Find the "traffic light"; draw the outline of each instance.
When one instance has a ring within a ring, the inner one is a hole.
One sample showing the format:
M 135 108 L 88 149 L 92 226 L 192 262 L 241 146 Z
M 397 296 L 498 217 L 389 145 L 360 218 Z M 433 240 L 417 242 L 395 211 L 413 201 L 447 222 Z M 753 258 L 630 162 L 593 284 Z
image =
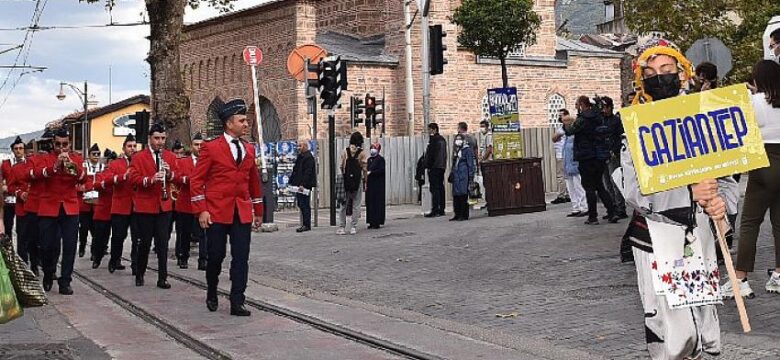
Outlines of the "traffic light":
M 322 101 L 322 109 L 332 109 L 336 107 L 343 91 L 348 89 L 347 72 L 347 67 L 346 62 L 342 61 L 340 57 L 326 59 L 320 63 L 318 84 L 320 88 L 320 97 Z
M 149 130 L 150 126 L 150 113 L 146 110 L 142 110 L 144 111 L 137 112 L 128 116 L 131 119 L 135 121 L 135 125 L 133 127 L 135 131 L 136 142 L 142 144 L 146 144 L 148 141 Z
M 350 96 L 351 121 L 350 122 L 353 128 L 358 126 L 361 122 L 362 124 L 363 120 L 360 115 L 363 114 L 365 106 L 363 100 L 356 96 Z
M 370 94 L 366 94 L 365 99 L 365 107 L 366 119 L 371 119 L 372 121 L 375 115 L 376 105 L 376 97 L 371 96 Z
M 373 120 L 374 118 L 374 128 L 380 123 L 382 124 L 382 133 L 384 133 L 384 106 L 385 102 L 384 95 L 384 91 L 382 97 L 382 98 L 375 101 L 374 115 Z
M 444 39 L 448 34 L 443 29 L 442 25 L 433 25 L 429 27 L 429 47 L 430 51 L 429 55 L 430 61 L 430 74 L 433 75 L 443 74 L 444 69 L 444 65 L 448 63 L 447 59 L 444 56 L 447 49 Z

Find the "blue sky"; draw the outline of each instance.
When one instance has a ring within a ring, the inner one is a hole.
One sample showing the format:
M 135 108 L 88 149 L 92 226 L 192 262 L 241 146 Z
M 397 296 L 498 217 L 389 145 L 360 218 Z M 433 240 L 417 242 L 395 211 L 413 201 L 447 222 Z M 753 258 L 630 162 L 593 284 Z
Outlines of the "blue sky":
M 112 73 L 111 100 L 115 102 L 134 95 L 149 92 L 149 68 L 144 59 L 148 51 L 148 26 L 106 28 L 46 30 L 31 33 L 32 40 L 26 65 L 43 66 L 49 68 L 42 72 L 20 75 L 28 70 L 14 70 L 0 69 L 0 85 L 8 78 L 7 84 L 0 89 L 0 138 L 41 129 L 48 122 L 59 118 L 81 108 L 81 103 L 73 90 L 65 88 L 66 99 L 60 102 L 55 97 L 59 91 L 59 82 L 64 81 L 82 87 L 85 80 L 89 83 L 90 100 L 97 100 L 99 105 L 109 104 L 109 65 Z M 109 14 L 102 3 L 90 4 L 80 3 L 76 0 L 41 0 L 41 5 L 46 4 L 41 16 L 39 26 L 105 24 L 109 22 Z M 0 29 L 29 26 L 36 4 L 36 0 L 0 0 Z M 117 5 L 112 12 L 114 23 L 124 23 L 140 21 L 144 12 L 144 0 L 117 0 Z M 26 31 L 0 31 L 0 52 L 23 42 Z M 195 22 L 218 15 L 218 11 L 202 5 L 198 10 L 188 9 L 184 22 Z M 0 54 L 0 65 L 12 65 L 19 51 L 12 51 Z M 234 5 L 237 10 L 256 5 L 267 0 L 237 0 Z

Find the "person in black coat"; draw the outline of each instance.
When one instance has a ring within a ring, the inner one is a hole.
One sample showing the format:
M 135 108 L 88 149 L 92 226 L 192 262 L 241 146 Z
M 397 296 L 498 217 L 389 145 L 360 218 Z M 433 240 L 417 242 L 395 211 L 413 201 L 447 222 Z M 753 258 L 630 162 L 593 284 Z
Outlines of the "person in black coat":
M 380 143 L 376 143 L 371 146 L 370 154 L 367 167 L 368 171 L 366 191 L 366 219 L 369 229 L 379 229 L 385 222 L 385 193 L 386 189 L 385 164 L 385 159 L 380 155 L 381 147 Z
M 295 231 L 302 232 L 311 230 L 311 215 L 310 192 L 316 185 L 316 177 L 315 160 L 309 148 L 309 143 L 305 140 L 298 141 L 298 154 L 288 184 L 296 193 L 296 200 L 302 216 L 302 225 Z
M 439 134 L 439 126 L 435 123 L 430 123 L 428 127 L 430 138 L 425 154 L 426 169 L 428 169 L 428 176 L 430 187 L 432 207 L 431 212 L 425 215 L 425 217 L 436 217 L 445 215 L 445 199 L 444 176 L 448 156 L 446 140 Z
M 567 136 L 575 135 L 574 144 L 574 158 L 579 164 L 579 169 L 582 180 L 582 185 L 586 192 L 588 211 L 588 219 L 584 224 L 589 225 L 598 225 L 597 198 L 600 198 L 607 210 L 607 217 L 610 223 L 615 223 L 620 219 L 615 212 L 612 199 L 605 187 L 602 177 L 611 154 L 608 142 L 609 128 L 605 123 L 601 111 L 595 108 L 588 97 L 580 96 L 576 103 L 578 115 L 574 124 L 565 130 Z

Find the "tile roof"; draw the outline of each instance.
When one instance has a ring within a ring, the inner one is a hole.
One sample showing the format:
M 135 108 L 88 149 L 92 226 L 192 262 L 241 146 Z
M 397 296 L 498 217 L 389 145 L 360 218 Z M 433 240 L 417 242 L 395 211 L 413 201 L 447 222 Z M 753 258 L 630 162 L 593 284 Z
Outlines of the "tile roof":
M 398 65 L 399 61 L 397 57 L 385 54 L 385 40 L 384 35 L 362 38 L 355 37 L 353 36 L 329 31 L 317 34 L 316 39 L 316 43 L 324 48 L 331 54 L 336 55 L 340 55 L 342 59 L 354 62 Z

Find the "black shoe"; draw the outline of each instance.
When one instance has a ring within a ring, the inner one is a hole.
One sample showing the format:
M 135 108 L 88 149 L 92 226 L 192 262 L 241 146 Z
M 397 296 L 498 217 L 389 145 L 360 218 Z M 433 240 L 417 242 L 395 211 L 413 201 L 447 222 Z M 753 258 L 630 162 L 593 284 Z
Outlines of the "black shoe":
M 599 225 L 599 223 L 598 219 L 589 219 L 583 224 L 588 225 Z
M 575 217 L 583 217 L 588 216 L 588 214 L 585 210 L 584 212 L 580 212 L 580 214 Z
M 135 285 L 141 287 L 139 286 L 144 286 L 144 278 L 142 277 L 136 276 L 135 283 Z
M 565 202 L 565 199 L 561 197 L 559 197 L 549 202 L 552 204 L 560 204 Z
M 85 245 L 81 245 L 80 243 L 78 253 L 79 258 L 81 258 L 85 256 Z
M 180 262 L 179 267 L 181 269 L 188 269 L 188 261 L 186 260 L 184 260 Z
M 117 262 L 115 265 L 115 269 L 118 270 L 125 270 L 126 268 L 126 266 L 122 265 L 121 262 Z
M 450 219 L 448 220 L 451 221 L 460 221 L 461 219 L 462 218 L 456 216 Z
M 425 214 L 424 217 L 429 218 L 433 218 L 439 216 L 439 214 L 434 212 L 430 212 L 432 213 Z
M 218 307 L 218 300 L 215 296 L 214 298 L 207 298 L 206 303 L 207 307 L 209 311 L 213 312 L 217 311 Z
M 608 222 L 613 224 L 618 223 L 618 222 L 620 219 L 618 216 L 614 215 L 608 219 Z
M 250 316 L 251 312 L 246 309 L 243 305 L 231 305 L 230 315 L 237 316 Z
M 108 266 L 108 271 L 113 274 L 115 272 L 116 268 L 114 261 L 109 261 Z
M 43 281 L 42 280 L 44 290 L 47 292 L 51 291 L 53 284 L 53 277 L 52 275 L 44 274 Z
M 203 259 L 199 259 L 198 262 L 198 268 L 196 268 L 200 271 L 206 271 L 207 267 L 207 261 Z
M 73 291 L 70 285 L 60 285 L 59 288 L 59 293 L 62 295 L 72 295 L 73 293 Z
M 157 283 L 157 287 L 163 289 L 170 289 L 171 287 L 171 285 L 165 280 L 158 280 Z
M 582 212 L 576 211 L 578 212 L 573 212 L 565 216 L 568 217 L 579 217 Z
M 93 260 L 92 267 L 92 269 L 96 269 L 100 267 L 102 260 L 98 259 L 97 260 Z
M 298 228 L 297 227 L 296 232 L 300 233 L 310 231 L 311 229 L 311 228 L 306 226 L 302 226 Z

